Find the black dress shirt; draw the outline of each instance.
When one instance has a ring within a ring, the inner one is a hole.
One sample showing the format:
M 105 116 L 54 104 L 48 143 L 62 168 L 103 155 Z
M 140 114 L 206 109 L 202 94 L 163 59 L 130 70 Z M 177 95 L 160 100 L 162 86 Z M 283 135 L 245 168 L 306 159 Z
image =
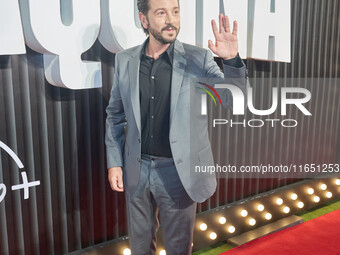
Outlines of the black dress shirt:
M 171 87 L 172 65 L 174 44 L 172 43 L 166 51 L 156 60 L 145 55 L 145 47 L 142 51 L 139 75 L 139 82 L 141 118 L 141 149 L 143 154 L 165 157 L 172 157 L 172 155 L 169 140 L 170 118 L 170 103 Z

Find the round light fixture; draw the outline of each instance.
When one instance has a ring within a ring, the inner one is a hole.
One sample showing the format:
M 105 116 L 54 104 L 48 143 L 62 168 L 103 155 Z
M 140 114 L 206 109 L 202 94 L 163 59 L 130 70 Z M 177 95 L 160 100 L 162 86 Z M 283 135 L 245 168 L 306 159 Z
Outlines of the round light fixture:
M 259 212 L 260 211 L 263 211 L 264 209 L 264 205 L 262 204 L 258 204 L 257 208 Z
M 278 198 L 276 201 L 276 202 L 278 205 L 282 205 L 283 203 L 283 202 L 282 198 Z
M 332 193 L 331 192 L 327 192 L 326 195 L 327 198 L 331 198 L 332 197 Z
M 304 207 L 304 203 L 300 201 L 300 203 L 299 201 L 297 205 L 299 208 L 303 208 Z
M 224 217 L 220 217 L 219 220 L 220 225 L 221 224 L 225 224 L 226 222 L 226 218 Z
M 266 213 L 265 216 L 266 219 L 269 220 L 273 217 L 272 216 L 271 213 Z
M 211 232 L 209 236 L 211 238 L 209 239 L 215 240 L 217 238 L 217 234 L 215 232 Z
M 253 218 L 252 217 L 249 221 L 249 223 L 252 227 L 253 226 L 256 224 L 256 220 Z
M 286 206 L 283 208 L 283 212 L 285 213 L 289 213 L 290 212 L 290 208 Z
M 248 214 L 247 210 L 242 210 L 241 213 L 240 213 L 242 217 L 246 217 Z
M 236 229 L 235 228 L 234 226 L 229 226 L 228 229 L 229 234 L 230 233 L 234 233 Z
M 309 195 L 310 193 L 310 195 L 314 194 L 314 189 L 313 188 L 309 188 L 307 191 Z
M 313 202 L 317 202 L 316 203 L 320 201 L 320 197 L 316 196 L 314 196 L 313 200 L 315 201 Z
M 131 255 L 131 250 L 129 248 L 125 248 L 123 251 L 123 255 Z
M 203 224 L 200 224 L 200 229 L 203 231 L 207 230 L 207 225 L 205 223 L 201 223 Z

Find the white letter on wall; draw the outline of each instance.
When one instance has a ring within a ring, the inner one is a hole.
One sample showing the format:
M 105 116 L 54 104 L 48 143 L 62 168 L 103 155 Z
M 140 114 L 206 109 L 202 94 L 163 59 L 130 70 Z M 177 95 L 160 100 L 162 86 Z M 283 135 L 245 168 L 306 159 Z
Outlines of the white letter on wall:
M 291 7 L 290 0 L 253 0 L 255 4 L 254 9 L 254 18 L 252 26 L 252 45 L 249 56 L 252 58 L 285 62 L 291 62 L 291 19 L 290 14 Z
M 2 0 L 0 3 L 0 55 L 22 54 L 26 53 L 23 33 L 20 14 L 18 2 L 11 0 Z
M 236 20 L 238 24 L 238 39 L 239 53 L 242 59 L 243 58 L 247 58 L 247 37 L 248 15 L 248 0 L 223 0 L 224 8 L 224 14 L 228 16 L 229 18 L 231 31 L 232 31 L 233 25 L 233 21 Z
M 136 0 L 128 0 L 124 1 L 118 0 L 101 0 L 102 18 L 102 22 L 100 32 L 99 39 L 102 45 L 108 50 L 113 53 L 116 53 L 120 51 L 140 44 L 146 39 L 146 35 L 144 33 L 139 21 L 138 16 L 137 5 L 135 4 Z
M 101 78 L 101 68 L 99 62 L 86 62 L 81 60 L 81 54 L 88 50 L 94 43 L 98 36 L 100 28 L 100 4 L 99 0 L 73 0 L 73 21 L 71 25 L 66 26 L 62 23 L 60 9 L 60 0 L 20 0 L 20 4 L 27 46 L 45 55 L 44 56 L 45 75 L 48 82 L 54 85 L 74 89 L 86 89 L 90 88 L 101 87 L 102 83 Z
M 211 20 L 214 19 L 217 23 L 217 27 L 218 25 L 218 16 L 220 12 L 220 0 L 202 0 L 198 2 L 199 3 L 199 8 L 201 8 L 201 10 L 197 12 L 197 18 L 198 24 L 197 24 L 199 28 L 201 27 L 203 28 L 196 31 L 203 34 L 201 34 L 196 35 L 198 36 L 197 45 L 205 48 L 208 49 L 208 41 L 209 39 L 213 41 L 214 44 L 215 42 L 215 38 L 213 32 L 212 33 Z
M 181 24 L 180 32 L 178 36 L 178 39 L 182 42 L 195 45 L 196 43 L 196 0 L 182 0 L 180 2 Z

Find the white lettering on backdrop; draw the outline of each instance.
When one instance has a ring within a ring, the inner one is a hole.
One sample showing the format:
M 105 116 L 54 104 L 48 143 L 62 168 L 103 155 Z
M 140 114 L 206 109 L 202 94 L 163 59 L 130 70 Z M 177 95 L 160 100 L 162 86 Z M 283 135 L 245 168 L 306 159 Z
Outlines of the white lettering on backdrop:
M 112 0 L 72 0 L 73 21 L 66 25 L 62 23 L 61 12 L 70 13 L 70 9 L 62 10 L 59 0 L 19 0 L 23 31 L 20 24 L 19 8 L 16 1 L 5 0 L 0 3 L 0 15 L 0 54 L 4 55 L 25 53 L 23 35 L 24 30 L 26 43 L 29 47 L 38 52 L 44 54 L 44 66 L 46 79 L 53 85 L 73 89 L 97 88 L 102 86 L 101 71 L 100 63 L 81 60 L 81 54 L 91 48 L 97 38 L 107 50 L 114 53 L 139 44 L 146 40 L 138 19 L 138 13 L 135 0 L 124 1 Z M 181 2 L 181 31 L 178 38 L 182 41 L 207 48 L 207 41 L 214 38 L 211 29 L 211 18 L 216 19 L 221 11 L 230 17 L 230 21 L 237 20 L 239 25 L 239 50 L 242 58 L 252 58 L 275 61 L 290 62 L 290 0 L 186 0 Z
M 0 55 L 22 54 L 26 53 L 23 33 L 19 8 L 18 2 L 11 0 L 2 0 L 0 3 Z
M 60 12 L 60 0 L 21 0 L 20 5 L 26 43 L 29 47 L 38 52 L 44 54 L 44 63 L 45 75 L 48 82 L 54 85 L 74 89 L 83 89 L 101 87 L 101 69 L 100 62 L 86 62 L 81 60 L 81 54 L 91 48 L 98 36 L 100 28 L 100 0 L 73 0 L 73 22 L 68 27 L 62 23 Z

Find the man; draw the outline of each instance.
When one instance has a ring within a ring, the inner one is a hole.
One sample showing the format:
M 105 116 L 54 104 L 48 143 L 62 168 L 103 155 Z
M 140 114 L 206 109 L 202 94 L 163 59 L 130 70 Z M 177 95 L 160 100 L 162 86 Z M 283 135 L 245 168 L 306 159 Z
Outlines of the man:
M 156 233 L 158 226 L 157 214 L 159 210 L 163 233 L 164 244 L 167 254 L 191 254 L 193 233 L 197 202 L 203 202 L 215 192 L 217 179 L 190 173 L 190 167 L 194 164 L 213 165 L 213 158 L 207 130 L 206 118 L 198 117 L 192 124 L 201 135 L 194 139 L 194 146 L 190 146 L 190 92 L 194 90 L 191 81 L 195 78 L 222 78 L 223 74 L 215 62 L 210 51 L 197 47 L 181 43 L 176 38 L 180 29 L 180 9 L 178 0 L 138 0 L 139 17 L 144 30 L 150 36 L 142 45 L 117 53 L 115 57 L 115 76 L 109 104 L 107 108 L 106 141 L 108 168 L 108 178 L 112 189 L 119 192 L 125 191 L 130 247 L 133 255 L 148 254 L 155 254 L 156 246 Z M 237 24 L 235 20 L 231 33 L 228 17 L 219 15 L 219 30 L 214 20 L 212 26 L 216 41 L 215 45 L 210 39 L 209 48 L 218 56 L 223 58 L 224 73 L 226 77 L 246 78 L 246 69 L 238 55 Z

